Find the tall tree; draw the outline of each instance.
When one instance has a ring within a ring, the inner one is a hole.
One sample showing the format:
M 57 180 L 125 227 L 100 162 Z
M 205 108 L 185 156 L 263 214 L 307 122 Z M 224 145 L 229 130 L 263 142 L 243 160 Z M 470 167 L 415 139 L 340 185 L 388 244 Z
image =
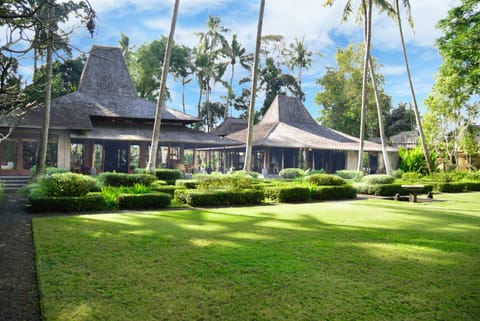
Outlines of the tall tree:
M 251 54 L 247 53 L 246 49 L 238 42 L 236 34 L 233 34 L 230 44 L 223 49 L 225 56 L 229 59 L 228 63 L 231 68 L 230 73 L 231 71 L 228 89 L 227 102 L 225 110 L 224 118 L 228 117 L 231 110 L 232 103 L 235 98 L 235 95 L 233 91 L 233 82 L 235 71 L 235 67 L 238 63 L 247 71 L 251 69 L 252 58 Z
M 54 40 L 53 38 L 54 34 L 53 29 L 55 24 L 54 20 L 55 8 L 55 2 L 52 0 L 52 3 L 49 3 L 47 29 L 48 27 L 47 36 L 47 52 L 46 75 L 45 98 L 43 118 L 43 123 L 42 127 L 38 161 L 37 162 L 37 170 L 35 176 L 35 180 L 38 180 L 43 174 L 45 170 L 48 144 L 48 140 L 50 121 L 51 98 L 52 70 L 53 48 Z
M 256 42 L 254 57 L 254 61 L 252 71 L 252 79 L 251 88 L 250 103 L 248 117 L 248 122 L 247 138 L 245 156 L 244 170 L 249 174 L 251 167 L 252 150 L 253 138 L 253 131 L 255 111 L 255 102 L 257 86 L 258 71 L 258 67 L 260 55 L 260 50 L 262 30 L 263 20 L 264 14 L 265 0 L 261 0 L 260 5 L 258 23 L 257 27 Z
M 283 95 L 287 94 L 303 99 L 304 95 L 296 78 L 289 74 L 284 74 L 280 68 L 275 64 L 273 58 L 266 58 L 265 66 L 260 70 L 260 86 L 265 92 L 266 96 L 259 114 L 264 115 L 277 95 Z
M 147 165 L 147 170 L 152 173 L 156 167 L 156 163 L 159 140 L 160 134 L 161 122 L 165 97 L 166 81 L 167 81 L 170 59 L 173 44 L 178 11 L 180 0 L 175 0 L 175 1 L 171 23 L 170 31 L 165 52 L 165 56 L 163 61 L 163 65 L 161 79 L 160 83 L 159 96 L 157 102 L 154 126 L 152 135 L 151 148 Z
M 229 32 L 230 30 L 221 25 L 221 21 L 219 17 L 209 16 L 207 22 L 207 31 L 196 33 L 199 37 L 199 44 L 196 52 L 200 58 L 200 59 L 195 60 L 200 63 L 200 74 L 202 78 L 199 82 L 203 89 L 205 94 L 205 105 L 207 116 L 207 131 L 210 133 L 213 127 L 209 122 L 211 118 L 209 106 L 210 97 L 212 85 L 220 81 L 226 69 L 226 64 L 218 64 L 219 60 L 224 54 L 223 48 L 228 46 L 228 42 L 226 39 L 224 34 Z M 201 102 L 199 100 L 199 111 Z
M 426 163 L 429 174 L 433 173 L 432 172 L 429 151 L 427 145 L 421 119 L 416 97 L 409 65 L 402 25 L 399 2 L 399 0 L 393 0 L 394 14 L 398 26 L 402 48 L 407 74 L 411 96 L 414 109 L 415 117 L 416 122 L 418 131 L 420 136 L 420 140 Z M 413 29 L 413 20 L 411 15 L 410 4 L 409 0 L 403 0 L 402 2 L 404 7 L 406 11 L 408 20 Z
M 287 63 L 292 72 L 296 69 L 298 70 L 297 77 L 298 82 L 301 89 L 302 77 L 302 73 L 303 69 L 309 69 L 313 61 L 311 57 L 313 53 L 305 47 L 305 36 L 300 40 L 295 37 L 295 41 L 289 45 L 290 48 L 288 52 L 289 56 Z
M 345 48 L 338 48 L 336 55 L 336 67 L 328 67 L 323 76 L 317 80 L 322 90 L 316 93 L 315 99 L 315 103 L 323 107 L 320 111 L 321 115 L 318 120 L 324 125 L 343 132 L 353 136 L 359 137 L 360 121 L 361 89 L 362 91 L 364 44 L 351 44 Z M 365 135 L 368 137 L 377 137 L 380 135 L 378 125 L 376 109 L 376 103 L 373 96 L 373 82 L 369 80 L 367 91 L 367 109 L 365 125 Z M 372 61 L 375 71 L 375 76 L 377 87 L 378 96 L 380 101 L 382 115 L 387 115 L 391 108 L 391 97 L 386 94 L 384 90 L 384 77 L 379 71 L 379 65 L 373 57 Z

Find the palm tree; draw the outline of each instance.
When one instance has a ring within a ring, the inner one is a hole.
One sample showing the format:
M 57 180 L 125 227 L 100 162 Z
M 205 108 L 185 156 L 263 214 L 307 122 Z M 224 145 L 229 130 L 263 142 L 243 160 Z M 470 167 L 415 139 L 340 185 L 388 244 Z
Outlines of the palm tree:
M 166 83 L 168 75 L 169 66 L 171 53 L 177 18 L 178 9 L 180 0 L 175 0 L 173 15 L 171 23 L 170 33 L 168 38 L 167 45 L 165 52 L 160 84 L 159 95 L 156 108 L 156 112 L 151 144 L 151 148 L 147 165 L 147 170 L 151 172 L 155 171 L 160 132 L 161 118 L 163 112 L 163 108 L 165 97 L 166 87 Z
M 231 42 L 228 46 L 224 47 L 224 53 L 229 59 L 228 63 L 231 67 L 231 73 L 228 88 L 229 92 L 227 98 L 227 102 L 225 110 L 224 118 L 227 118 L 229 115 L 230 107 L 234 98 L 233 89 L 233 82 L 235 70 L 235 66 L 238 62 L 241 66 L 247 70 L 250 70 L 251 55 L 247 53 L 245 48 L 238 42 L 236 34 L 233 34 Z
M 263 21 L 265 2 L 265 0 L 260 0 L 260 8 L 258 21 L 254 59 L 252 74 L 252 78 L 250 99 L 250 103 L 248 117 L 248 129 L 246 146 L 245 157 L 244 170 L 248 173 L 250 172 L 252 151 L 253 129 L 254 124 L 255 104 L 256 93 L 257 87 L 258 69 L 260 53 L 261 38 Z
M 431 174 L 432 170 L 430 160 L 429 151 L 427 147 L 426 141 L 422 125 L 415 92 L 413 85 L 406 49 L 401 20 L 399 4 L 399 0 L 393 0 L 393 6 L 395 11 L 395 15 L 396 21 L 398 25 L 404 58 L 409 84 L 414 110 L 415 118 L 420 137 L 421 142 L 424 155 L 426 161 L 429 174 Z M 407 15 L 410 26 L 413 28 L 413 20 L 411 15 L 410 4 L 408 0 L 402 0 L 403 6 L 406 10 Z
M 302 40 L 295 38 L 295 42 L 290 44 L 290 48 L 289 52 L 290 58 L 287 62 L 287 64 L 292 71 L 293 72 L 295 68 L 298 68 L 298 76 L 297 78 L 301 89 L 302 69 L 309 69 L 311 65 L 313 60 L 311 59 L 312 51 L 308 50 L 305 46 L 305 37 L 303 37 Z
M 228 42 L 223 34 L 230 31 L 230 30 L 220 25 L 220 18 L 209 16 L 207 22 L 207 31 L 198 33 L 199 39 L 199 44 L 197 54 L 201 54 L 201 66 L 202 80 L 199 79 L 199 84 L 205 92 L 205 106 L 207 114 L 207 131 L 211 132 L 209 101 L 211 90 L 211 81 L 218 82 L 225 71 L 226 66 L 220 64 L 216 64 L 216 60 L 223 54 L 222 48 L 228 46 Z M 200 101 L 199 103 L 199 111 L 200 109 Z

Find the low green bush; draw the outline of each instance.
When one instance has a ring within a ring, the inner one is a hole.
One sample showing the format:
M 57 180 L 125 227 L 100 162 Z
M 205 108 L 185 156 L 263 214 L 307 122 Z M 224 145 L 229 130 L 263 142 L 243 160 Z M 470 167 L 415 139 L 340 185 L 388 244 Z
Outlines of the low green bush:
M 437 184 L 437 189 L 438 187 L 439 192 L 452 193 L 459 193 L 463 192 L 466 188 L 466 186 L 465 182 L 443 182 Z
M 317 170 L 307 170 L 304 172 L 304 176 L 306 176 L 318 174 L 324 174 L 326 173 L 324 169 L 319 169 Z
M 197 182 L 197 188 L 203 190 L 225 189 L 232 190 L 236 190 L 249 189 L 251 186 L 253 181 L 252 177 L 246 175 L 220 174 L 196 174 L 194 177 Z
M 183 174 L 180 170 L 174 169 L 155 169 L 154 174 L 155 175 L 157 179 L 166 181 L 168 185 L 174 185 L 176 180 L 179 179 L 183 178 Z
M 286 168 L 282 170 L 279 173 L 280 176 L 285 179 L 293 179 L 297 178 L 302 177 L 304 176 L 304 172 L 302 169 L 296 168 Z
M 45 171 L 45 175 L 59 174 L 66 173 L 70 172 L 70 170 L 65 168 L 51 167 L 46 167 Z M 37 168 L 35 164 L 31 169 L 30 171 L 31 175 L 31 177 L 34 177 L 36 173 L 36 170 Z
M 350 170 L 338 170 L 337 172 L 336 170 L 336 175 L 344 179 L 347 179 L 355 181 L 360 181 L 364 175 L 364 172 L 362 171 Z
M 136 184 L 141 184 L 147 186 L 151 185 L 155 181 L 155 177 L 151 175 L 147 174 L 132 174 L 111 172 L 108 172 L 100 174 L 101 181 L 102 180 L 105 186 L 133 186 Z
M 349 185 L 344 185 L 340 186 L 319 186 L 313 189 L 311 199 L 317 201 L 331 200 L 350 199 L 355 199 L 357 195 L 357 190 L 353 186 Z
M 167 208 L 171 201 L 171 195 L 166 193 L 158 192 L 153 193 L 139 194 L 122 194 L 118 195 L 117 202 L 119 209 L 150 209 Z
M 319 186 L 335 186 L 344 185 L 345 183 L 344 179 L 338 176 L 327 174 L 314 174 L 305 177 L 305 181 L 311 184 Z
M 152 187 L 152 191 L 160 192 L 169 194 L 172 198 L 174 196 L 174 192 L 179 189 L 184 189 L 185 187 L 177 185 L 166 185 L 164 186 L 158 186 Z
M 78 212 L 101 211 L 107 209 L 107 206 L 101 193 L 92 193 L 84 196 L 65 196 L 61 197 L 57 196 L 47 196 L 36 194 L 29 195 L 27 202 L 29 211 L 40 213 L 65 212 Z
M 469 171 L 471 172 L 467 172 L 464 178 L 465 180 L 470 181 L 480 181 L 480 171 Z
M 414 182 L 419 180 L 423 177 L 422 176 L 420 173 L 414 172 L 404 172 L 401 177 L 402 180 L 407 181 L 412 181 Z
M 198 183 L 196 180 L 188 179 L 180 179 L 176 181 L 175 185 L 178 186 L 189 189 L 195 189 L 198 187 Z
M 250 189 L 244 190 L 216 190 L 214 191 L 183 189 L 175 191 L 175 199 L 180 202 L 193 206 L 218 206 L 241 205 L 252 205 L 261 204 L 264 199 L 263 191 Z
M 308 187 L 300 186 L 277 186 L 265 188 L 265 196 L 275 202 L 291 203 L 300 202 L 306 202 L 310 201 L 310 190 Z
M 466 191 L 480 191 L 480 181 L 466 181 L 464 182 Z
M 61 197 L 66 196 L 83 196 L 87 194 L 87 193 L 96 189 L 97 181 L 90 176 L 74 173 L 67 172 L 69 173 L 60 173 L 49 175 L 44 176 L 40 182 L 40 186 L 44 189 L 46 196 L 57 196 Z
M 390 184 L 394 182 L 395 180 L 395 178 L 389 175 L 381 174 L 373 174 L 371 175 L 363 176 L 362 181 L 370 185 L 379 184 Z

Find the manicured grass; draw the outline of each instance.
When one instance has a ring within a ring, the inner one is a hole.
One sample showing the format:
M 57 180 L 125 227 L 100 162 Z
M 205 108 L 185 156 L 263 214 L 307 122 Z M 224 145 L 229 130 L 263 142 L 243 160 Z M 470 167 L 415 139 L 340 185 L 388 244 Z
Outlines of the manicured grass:
M 65 217 L 37 218 L 33 223 L 42 312 L 46 320 L 314 320 L 480 320 L 480 193 L 437 196 L 435 202 L 417 204 L 372 199 L 366 200 L 252 207 L 106 214 Z

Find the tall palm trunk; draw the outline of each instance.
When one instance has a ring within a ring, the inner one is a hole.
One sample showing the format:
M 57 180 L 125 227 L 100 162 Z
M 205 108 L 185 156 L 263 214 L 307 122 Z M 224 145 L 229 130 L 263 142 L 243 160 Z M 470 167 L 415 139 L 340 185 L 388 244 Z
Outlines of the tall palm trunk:
M 253 65 L 251 90 L 249 111 L 248 118 L 248 129 L 246 146 L 245 157 L 244 169 L 248 174 L 251 168 L 252 146 L 254 121 L 255 105 L 256 92 L 257 86 L 258 70 L 260 49 L 262 29 L 265 3 L 265 0 L 260 0 L 260 7 L 257 30 L 254 62 Z
M 420 137 L 421 143 L 429 174 L 431 174 L 432 170 L 430 162 L 430 158 L 428 148 L 426 144 L 425 136 L 423 130 L 419 111 L 411 75 L 409 65 L 408 59 L 403 32 L 400 14 L 399 9 L 399 5 L 398 0 L 395 0 L 395 8 L 397 21 L 400 35 L 403 53 L 410 89 L 412 100 L 414 106 L 414 110 L 415 118 Z
M 167 43 L 162 70 L 159 97 L 157 102 L 155 119 L 153 131 L 152 135 L 151 148 L 147 168 L 148 172 L 153 172 L 156 167 L 156 163 L 159 139 L 160 135 L 160 129 L 161 121 L 163 110 L 165 93 L 166 83 L 167 79 L 171 53 L 177 18 L 178 9 L 180 0 L 175 0 L 174 8 L 169 37 Z
M 382 152 L 386 173 L 387 175 L 391 175 L 391 169 L 390 162 L 387 151 L 386 142 L 385 132 L 384 130 L 382 110 L 378 93 L 375 73 L 372 62 L 371 56 L 368 57 L 370 73 L 371 74 L 375 100 L 376 102 L 378 118 L 380 135 L 382 148 Z
M 47 48 L 46 75 L 45 95 L 43 120 L 39 150 L 35 180 L 37 180 L 44 174 L 46 166 L 46 158 L 48 146 L 48 140 L 50 121 L 51 99 L 52 77 L 52 67 L 53 63 L 52 59 L 53 53 L 53 42 L 54 16 L 55 2 L 53 1 L 47 5 L 49 5 L 48 14 L 48 21 L 47 26 L 48 30 L 47 34 L 48 40 Z
M 361 116 L 360 123 L 360 137 L 357 168 L 357 171 L 361 171 L 363 162 L 364 143 L 365 129 L 366 107 L 367 103 L 366 93 L 367 85 L 368 65 L 368 61 L 370 53 L 371 35 L 371 27 L 372 5 L 372 0 L 362 0 L 362 4 L 364 11 L 367 10 L 367 14 L 364 19 L 365 37 L 365 50 L 363 71 L 362 88 Z M 365 2 L 368 1 L 368 7 Z

